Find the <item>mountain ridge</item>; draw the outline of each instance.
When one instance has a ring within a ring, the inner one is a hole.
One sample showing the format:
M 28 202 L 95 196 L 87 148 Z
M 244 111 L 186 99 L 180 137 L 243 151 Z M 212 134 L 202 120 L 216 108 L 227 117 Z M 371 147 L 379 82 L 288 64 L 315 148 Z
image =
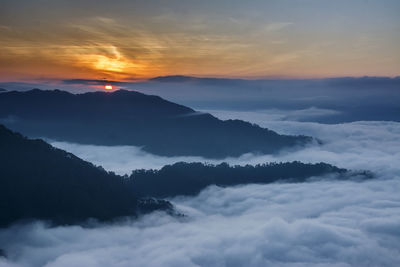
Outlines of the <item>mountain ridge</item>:
M 23 92 L 14 91 L 2 93 L 0 97 L 0 121 L 8 127 L 29 136 L 38 137 L 44 137 L 56 140 L 86 144 L 103 145 L 127 145 L 140 146 L 144 151 L 163 156 L 202 156 L 208 158 L 222 158 L 236 156 L 251 152 L 267 154 L 275 153 L 285 148 L 291 148 L 312 142 L 312 137 L 281 135 L 275 132 L 257 125 L 238 120 L 220 120 L 207 113 L 199 113 L 188 107 L 174 103 L 153 95 L 148 95 L 134 91 L 120 90 L 112 92 L 93 92 L 78 94 L 74 94 L 59 90 L 34 90 Z
M 233 186 L 241 184 L 260 183 L 266 184 L 279 181 L 304 182 L 308 177 L 330 174 L 335 174 L 345 179 L 351 176 L 348 170 L 339 168 L 326 163 L 308 164 L 298 162 L 280 163 L 274 163 L 252 166 L 230 166 L 225 163 L 214 165 L 202 163 L 186 163 L 182 162 L 171 165 L 167 165 L 158 171 L 154 170 L 134 170 L 131 176 L 119 176 L 83 160 L 70 153 L 54 147 L 40 139 L 29 139 L 0 125 L 0 227 L 5 227 L 15 222 L 31 220 L 42 220 L 49 221 L 56 225 L 81 224 L 92 218 L 102 221 L 112 221 L 121 217 L 135 217 L 157 210 L 165 211 L 171 214 L 179 215 L 169 201 L 157 199 L 182 195 L 194 195 L 210 185 L 225 186 Z M 369 178 L 367 173 L 358 173 L 364 177 Z
M 5 226 L 17 221 L 31 220 L 35 219 L 48 220 L 56 224 L 71 224 L 80 223 L 88 219 L 93 218 L 103 221 L 107 221 L 124 216 L 136 216 L 156 210 L 172 210 L 172 205 L 166 201 L 153 200 L 152 202 L 144 202 L 126 187 L 123 177 L 107 172 L 103 169 L 83 160 L 68 152 L 58 149 L 39 139 L 29 139 L 0 125 L 0 211 L 0 227 Z

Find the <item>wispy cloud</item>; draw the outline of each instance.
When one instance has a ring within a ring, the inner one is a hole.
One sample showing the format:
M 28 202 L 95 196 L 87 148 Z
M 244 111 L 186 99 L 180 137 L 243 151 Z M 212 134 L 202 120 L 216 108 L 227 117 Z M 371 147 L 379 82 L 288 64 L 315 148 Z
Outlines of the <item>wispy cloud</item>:
M 262 28 L 267 32 L 270 32 L 279 31 L 288 27 L 294 24 L 290 22 L 277 22 L 275 23 L 271 23 L 264 26 L 266 27 Z

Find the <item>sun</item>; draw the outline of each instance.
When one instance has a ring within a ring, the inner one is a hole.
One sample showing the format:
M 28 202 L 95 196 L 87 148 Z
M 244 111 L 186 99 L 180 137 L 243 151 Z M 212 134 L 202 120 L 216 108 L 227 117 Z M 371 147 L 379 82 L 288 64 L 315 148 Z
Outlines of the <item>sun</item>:
M 104 89 L 108 91 L 113 90 L 113 86 L 111 85 L 106 85 L 105 84 Z

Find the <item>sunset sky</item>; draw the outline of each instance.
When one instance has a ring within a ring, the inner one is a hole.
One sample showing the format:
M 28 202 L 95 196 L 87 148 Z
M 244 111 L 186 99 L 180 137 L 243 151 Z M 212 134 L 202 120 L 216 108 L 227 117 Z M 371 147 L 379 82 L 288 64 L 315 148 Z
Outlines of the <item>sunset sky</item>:
M 0 81 L 88 79 L 133 80 L 165 75 L 189 75 L 214 77 L 273 78 L 312 78 L 342 76 L 400 76 L 400 0 L 326 0 L 227 1 L 223 0 L 205 1 L 150 0 L 142 1 L 37 0 L 0 0 Z

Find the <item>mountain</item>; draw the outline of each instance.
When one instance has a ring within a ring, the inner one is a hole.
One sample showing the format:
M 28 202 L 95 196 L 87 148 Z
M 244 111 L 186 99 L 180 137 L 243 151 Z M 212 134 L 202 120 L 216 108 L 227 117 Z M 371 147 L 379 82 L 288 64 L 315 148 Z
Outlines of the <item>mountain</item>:
M 335 178 L 340 179 L 347 179 L 351 177 L 360 177 L 364 179 L 372 178 L 372 174 L 365 171 L 353 172 L 324 163 L 311 164 L 307 164 L 299 162 L 273 163 L 259 165 L 231 166 L 225 163 L 217 165 L 198 163 L 190 163 L 180 162 L 175 164 L 165 166 L 159 170 L 139 170 L 133 171 L 130 177 L 130 181 L 134 192 L 139 196 L 146 197 L 172 197 L 178 195 L 194 195 L 198 193 L 209 185 L 230 186 L 253 183 L 262 184 L 277 182 L 304 182 L 311 177 L 331 174 L 335 174 Z
M 107 221 L 123 216 L 136 216 L 156 210 L 163 210 L 174 214 L 173 205 L 167 201 L 154 199 L 160 197 L 172 197 L 180 195 L 193 195 L 210 185 L 229 186 L 253 183 L 270 183 L 278 181 L 303 182 L 309 177 L 333 174 L 337 177 L 345 179 L 354 173 L 324 163 L 312 164 L 306 164 L 298 162 L 282 163 L 274 163 L 252 166 L 230 166 L 225 163 L 218 165 L 212 165 L 200 163 L 186 163 L 182 162 L 165 166 L 159 170 L 135 170 L 130 177 L 122 177 L 106 171 L 67 152 L 53 147 L 40 139 L 28 139 L 0 125 L 0 228 L 18 221 L 38 219 L 50 221 L 55 224 L 74 224 L 83 222 L 90 218 Z M 360 172 L 355 174 L 366 178 L 370 177 L 370 173 Z
M 1 88 L 0 87 L 0 92 L 6 92 L 8 90 Z
M 130 145 L 141 146 L 145 151 L 156 154 L 168 156 L 189 155 L 203 156 L 209 158 L 222 158 L 230 156 L 238 156 L 249 152 L 274 153 L 283 148 L 287 148 L 305 144 L 312 141 L 312 137 L 280 135 L 272 131 L 247 122 L 236 120 L 220 120 L 207 113 L 200 113 L 190 108 L 167 101 L 157 96 L 143 94 L 138 92 L 122 90 L 111 92 L 95 92 L 80 94 L 72 94 L 61 90 L 45 91 L 36 89 L 25 92 L 7 92 L 0 94 L 0 121 L 8 127 L 29 136 L 38 137 L 44 137 L 57 140 L 98 145 Z
M 168 202 L 164 201 L 139 199 L 126 184 L 126 179 L 106 171 L 80 159 L 74 155 L 53 147 L 42 140 L 31 140 L 0 125 L 0 227 L 8 225 L 16 221 L 34 219 L 49 220 L 57 224 L 67 224 L 78 223 L 90 218 L 95 218 L 101 220 L 110 220 L 122 216 L 135 216 L 158 209 L 171 211 L 173 206 Z

